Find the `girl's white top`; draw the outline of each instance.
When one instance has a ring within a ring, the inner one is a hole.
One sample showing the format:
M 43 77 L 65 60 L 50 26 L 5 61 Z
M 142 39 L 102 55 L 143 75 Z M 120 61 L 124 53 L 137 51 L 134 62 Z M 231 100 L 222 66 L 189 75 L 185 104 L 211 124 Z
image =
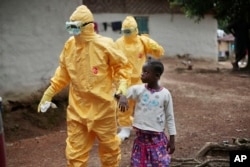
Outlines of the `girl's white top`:
M 152 131 L 159 132 L 164 132 L 166 125 L 168 130 L 169 135 L 176 135 L 176 131 L 174 115 L 172 98 L 171 94 L 168 89 L 167 89 L 163 87 L 161 90 L 157 91 L 152 91 L 146 88 L 147 87 L 143 84 L 139 85 L 135 85 L 128 88 L 127 94 L 127 98 L 132 99 L 134 99 L 136 102 L 134 113 L 134 115 L 133 126 L 139 129 Z

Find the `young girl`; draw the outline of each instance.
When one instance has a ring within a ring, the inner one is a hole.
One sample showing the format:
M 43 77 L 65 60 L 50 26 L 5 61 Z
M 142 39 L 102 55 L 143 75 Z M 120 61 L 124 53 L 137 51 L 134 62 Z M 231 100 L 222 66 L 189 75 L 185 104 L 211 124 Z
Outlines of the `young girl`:
M 175 138 L 176 132 L 174 116 L 173 108 L 173 104 L 171 94 L 166 88 L 160 86 L 158 82 L 164 70 L 164 66 L 160 61 L 149 59 L 144 65 L 142 69 L 141 79 L 144 84 L 136 85 L 130 87 L 127 91 L 127 96 L 120 95 L 120 102 L 119 106 L 121 111 L 125 111 L 128 107 L 126 103 L 126 97 L 129 99 L 134 99 L 136 102 L 134 117 L 133 126 L 136 131 L 136 137 L 134 141 L 131 158 L 131 167 L 168 167 L 170 163 L 170 154 L 174 153 L 175 147 Z M 169 141 L 164 132 L 166 124 L 167 125 L 168 133 L 170 137 Z
M 142 83 L 140 77 L 143 64 L 146 62 L 148 55 L 150 55 L 156 59 L 161 58 L 164 54 L 164 48 L 156 41 L 149 37 L 149 35 L 139 35 L 139 31 L 138 26 L 136 19 L 132 16 L 127 16 L 122 23 L 122 26 L 121 30 L 122 36 L 115 41 L 119 49 L 121 49 L 128 59 L 129 63 L 132 68 L 132 73 L 130 76 L 131 78 L 128 87 L 134 85 Z M 118 135 L 121 140 L 124 140 L 130 137 L 131 130 L 133 119 L 134 108 L 135 104 L 134 100 L 130 99 L 128 103 L 130 107 L 126 112 L 117 112 L 117 122 L 119 127 L 119 131 Z

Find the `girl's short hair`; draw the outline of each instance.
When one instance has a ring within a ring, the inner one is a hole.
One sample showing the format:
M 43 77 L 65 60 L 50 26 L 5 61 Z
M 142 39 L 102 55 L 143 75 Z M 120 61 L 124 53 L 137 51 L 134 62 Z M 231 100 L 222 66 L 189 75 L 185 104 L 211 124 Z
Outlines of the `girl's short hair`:
M 154 73 L 159 73 L 161 76 L 164 71 L 164 67 L 163 63 L 159 60 L 153 59 L 152 57 L 148 57 L 147 61 L 148 65 L 150 65 Z

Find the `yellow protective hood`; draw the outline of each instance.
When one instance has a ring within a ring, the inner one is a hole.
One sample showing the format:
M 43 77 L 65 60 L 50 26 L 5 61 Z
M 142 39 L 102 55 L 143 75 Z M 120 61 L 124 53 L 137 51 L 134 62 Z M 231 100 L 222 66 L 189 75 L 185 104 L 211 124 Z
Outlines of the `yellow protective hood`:
M 89 22 L 95 21 L 94 20 L 93 15 L 91 11 L 86 7 L 88 6 L 82 5 L 80 6 L 78 6 L 75 11 L 74 11 L 70 17 L 70 21 L 80 21 L 84 23 Z
M 138 28 L 137 27 L 137 23 L 133 16 L 127 16 L 123 22 L 122 25 L 122 29 Z
M 134 29 L 135 27 L 136 31 L 129 36 L 124 36 L 125 43 L 126 42 L 128 43 L 135 42 L 138 34 L 138 30 L 137 23 L 134 17 L 132 16 L 127 16 L 124 20 L 122 24 L 122 29 Z
M 81 21 L 82 23 L 93 22 L 94 22 L 94 18 L 92 13 L 88 8 L 87 6 L 83 5 L 79 6 L 75 10 L 70 17 L 70 21 Z M 92 40 L 95 36 L 96 34 L 94 28 L 94 23 L 90 23 L 81 29 L 81 34 L 79 35 L 75 38 L 77 42 L 81 42 L 88 41 Z

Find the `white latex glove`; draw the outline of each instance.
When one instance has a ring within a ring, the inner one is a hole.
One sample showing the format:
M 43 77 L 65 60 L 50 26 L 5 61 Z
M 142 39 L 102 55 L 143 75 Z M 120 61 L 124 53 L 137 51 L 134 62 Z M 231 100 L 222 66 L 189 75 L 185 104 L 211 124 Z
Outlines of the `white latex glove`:
M 41 112 L 43 112 L 43 113 L 47 111 L 50 107 L 53 108 L 57 108 L 56 104 L 52 103 L 53 102 L 46 101 L 45 103 L 41 105 Z

